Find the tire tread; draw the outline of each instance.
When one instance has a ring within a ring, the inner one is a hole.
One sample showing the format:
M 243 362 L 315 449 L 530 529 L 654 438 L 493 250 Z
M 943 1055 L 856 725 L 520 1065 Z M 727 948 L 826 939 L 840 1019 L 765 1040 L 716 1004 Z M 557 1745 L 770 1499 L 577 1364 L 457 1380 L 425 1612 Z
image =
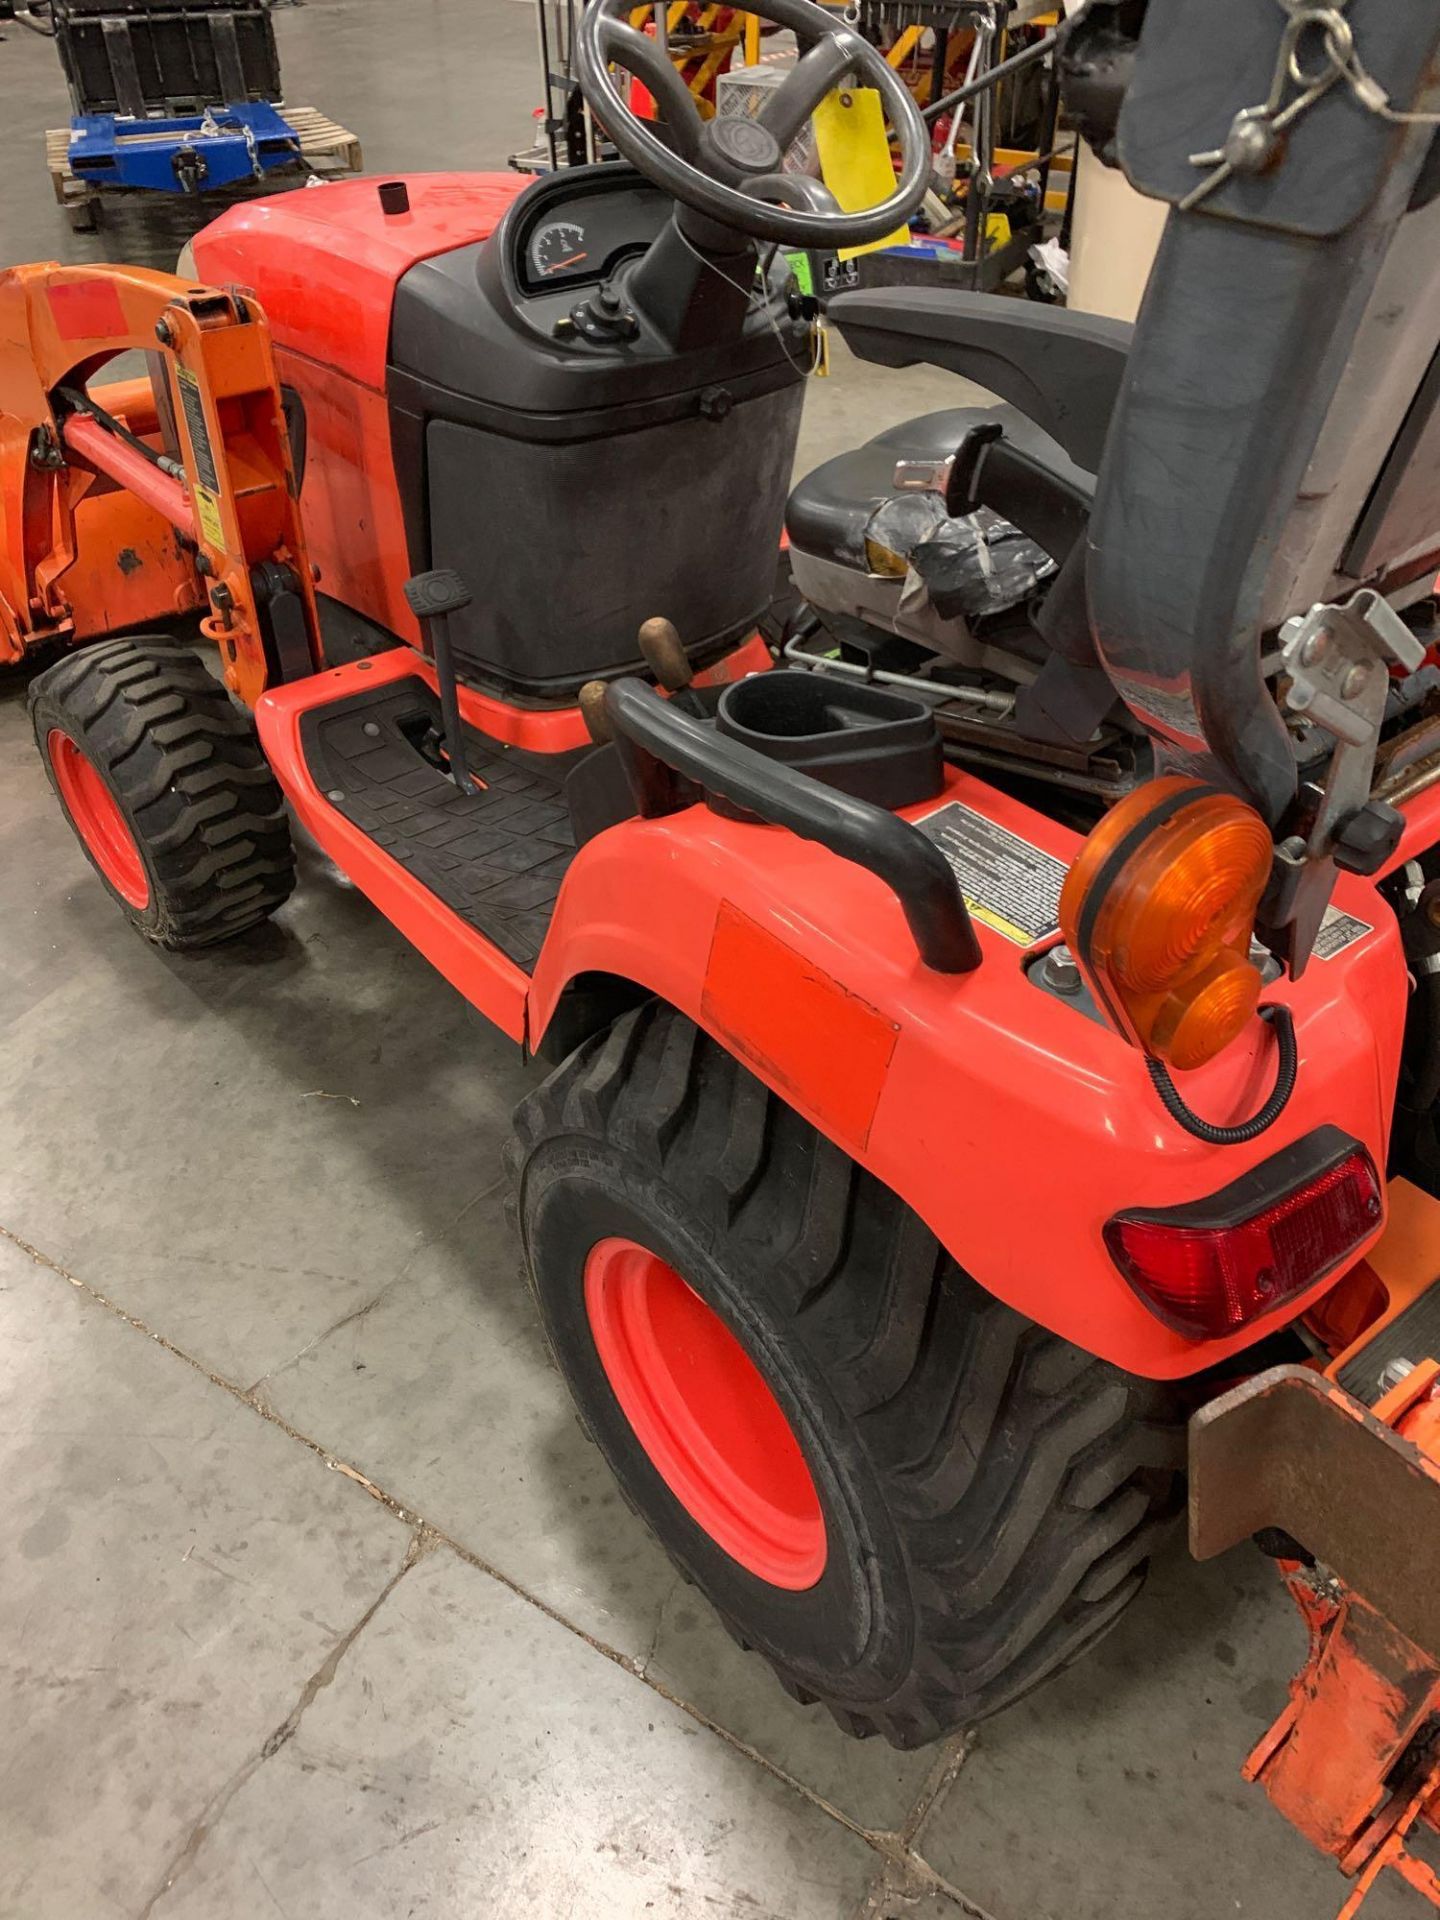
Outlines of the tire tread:
M 907 1206 L 807 1124 L 722 1048 L 671 1007 L 651 1001 L 581 1047 L 520 1105 L 509 1168 L 518 1197 L 530 1152 L 561 1135 L 599 1134 L 639 1155 L 712 1233 L 763 1247 L 777 1302 L 828 1377 L 865 1450 L 904 1543 L 916 1620 L 908 1677 L 885 1701 L 827 1698 L 813 1673 L 770 1662 L 792 1697 L 819 1697 L 845 1731 L 911 1748 L 998 1711 L 1077 1658 L 1112 1626 L 1142 1586 L 1148 1556 L 1173 1520 L 1184 1436 L 1167 1390 L 1122 1373 L 1019 1316 L 966 1277 Z M 721 1613 L 732 1636 L 745 1645 L 743 1624 Z
M 228 940 L 267 918 L 290 896 L 295 880 L 294 852 L 282 795 L 260 748 L 252 723 L 194 655 L 162 640 L 121 638 L 85 647 L 36 676 L 29 697 L 36 737 L 49 771 L 45 735 L 57 725 L 75 739 L 117 795 L 147 862 L 152 896 L 145 910 L 125 909 L 144 936 L 169 949 L 188 949 Z

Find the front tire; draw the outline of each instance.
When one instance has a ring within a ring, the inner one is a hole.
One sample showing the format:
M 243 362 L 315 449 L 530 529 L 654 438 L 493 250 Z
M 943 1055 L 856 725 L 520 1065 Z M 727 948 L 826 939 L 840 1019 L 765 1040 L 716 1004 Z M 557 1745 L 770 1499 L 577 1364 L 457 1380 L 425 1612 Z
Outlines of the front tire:
M 511 1166 L 526 1257 L 549 1340 L 584 1421 L 628 1498 L 741 1643 L 762 1652 L 792 1696 L 824 1702 L 846 1730 L 912 1748 L 986 1717 L 1065 1665 L 1112 1626 L 1141 1587 L 1151 1546 L 1174 1508 L 1182 1441 L 1164 1391 L 1124 1375 L 1027 1322 L 970 1282 L 912 1213 L 678 1013 L 652 1002 L 582 1047 L 519 1108 Z
M 91 864 L 135 928 L 153 943 L 172 949 L 199 948 L 231 938 L 261 922 L 287 898 L 294 885 L 294 855 L 282 797 L 248 718 L 194 656 L 161 640 L 121 639 L 90 646 L 61 660 L 35 678 L 28 693 L 32 727 L 51 785 Z

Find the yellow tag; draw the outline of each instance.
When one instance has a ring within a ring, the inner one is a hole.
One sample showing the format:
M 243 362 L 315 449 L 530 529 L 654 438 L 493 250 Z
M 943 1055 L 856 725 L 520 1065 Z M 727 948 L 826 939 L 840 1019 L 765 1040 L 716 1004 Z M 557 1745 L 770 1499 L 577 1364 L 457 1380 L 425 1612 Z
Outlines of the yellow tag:
M 815 377 L 828 377 L 831 373 L 828 328 L 822 319 L 817 319 L 814 325 L 813 333 L 812 372 Z
M 822 177 L 844 211 L 862 211 L 884 200 L 895 190 L 895 176 L 880 95 L 874 88 L 847 88 L 832 90 L 815 110 L 813 120 Z M 848 259 L 869 251 L 907 243 L 911 235 L 907 225 L 888 235 L 862 246 L 839 249 L 840 259 Z
M 193 493 L 199 529 L 206 543 L 213 547 L 224 548 L 225 538 L 217 497 L 205 487 L 197 483 L 193 489 Z
M 1012 229 L 1008 216 L 1003 213 L 993 213 L 987 216 L 986 225 L 988 244 L 995 249 L 1009 244 L 1012 237 Z

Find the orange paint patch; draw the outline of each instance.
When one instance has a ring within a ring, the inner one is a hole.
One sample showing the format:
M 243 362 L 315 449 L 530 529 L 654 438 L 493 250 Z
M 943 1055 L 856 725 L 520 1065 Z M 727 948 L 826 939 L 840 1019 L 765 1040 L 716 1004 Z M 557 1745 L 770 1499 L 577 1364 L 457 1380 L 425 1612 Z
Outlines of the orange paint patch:
M 701 1005 L 703 1021 L 782 1090 L 794 1090 L 830 1137 L 857 1148 L 865 1147 L 897 1041 L 899 1026 L 769 931 L 724 902 L 717 913 Z

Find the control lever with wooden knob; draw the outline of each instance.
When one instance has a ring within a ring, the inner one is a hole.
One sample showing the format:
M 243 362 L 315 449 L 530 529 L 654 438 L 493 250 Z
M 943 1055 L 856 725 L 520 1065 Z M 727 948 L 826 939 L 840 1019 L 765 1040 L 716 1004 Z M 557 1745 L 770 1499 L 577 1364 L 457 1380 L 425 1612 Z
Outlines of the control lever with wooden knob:
M 653 616 L 642 623 L 637 634 L 640 650 L 658 685 L 671 695 L 678 708 L 703 718 L 704 710 L 698 696 L 692 691 L 693 671 L 677 629 L 669 619 L 662 616 Z
M 595 680 L 586 683 L 580 690 L 578 699 L 581 714 L 591 739 L 597 745 L 608 744 L 614 737 L 605 709 L 606 682 Z

